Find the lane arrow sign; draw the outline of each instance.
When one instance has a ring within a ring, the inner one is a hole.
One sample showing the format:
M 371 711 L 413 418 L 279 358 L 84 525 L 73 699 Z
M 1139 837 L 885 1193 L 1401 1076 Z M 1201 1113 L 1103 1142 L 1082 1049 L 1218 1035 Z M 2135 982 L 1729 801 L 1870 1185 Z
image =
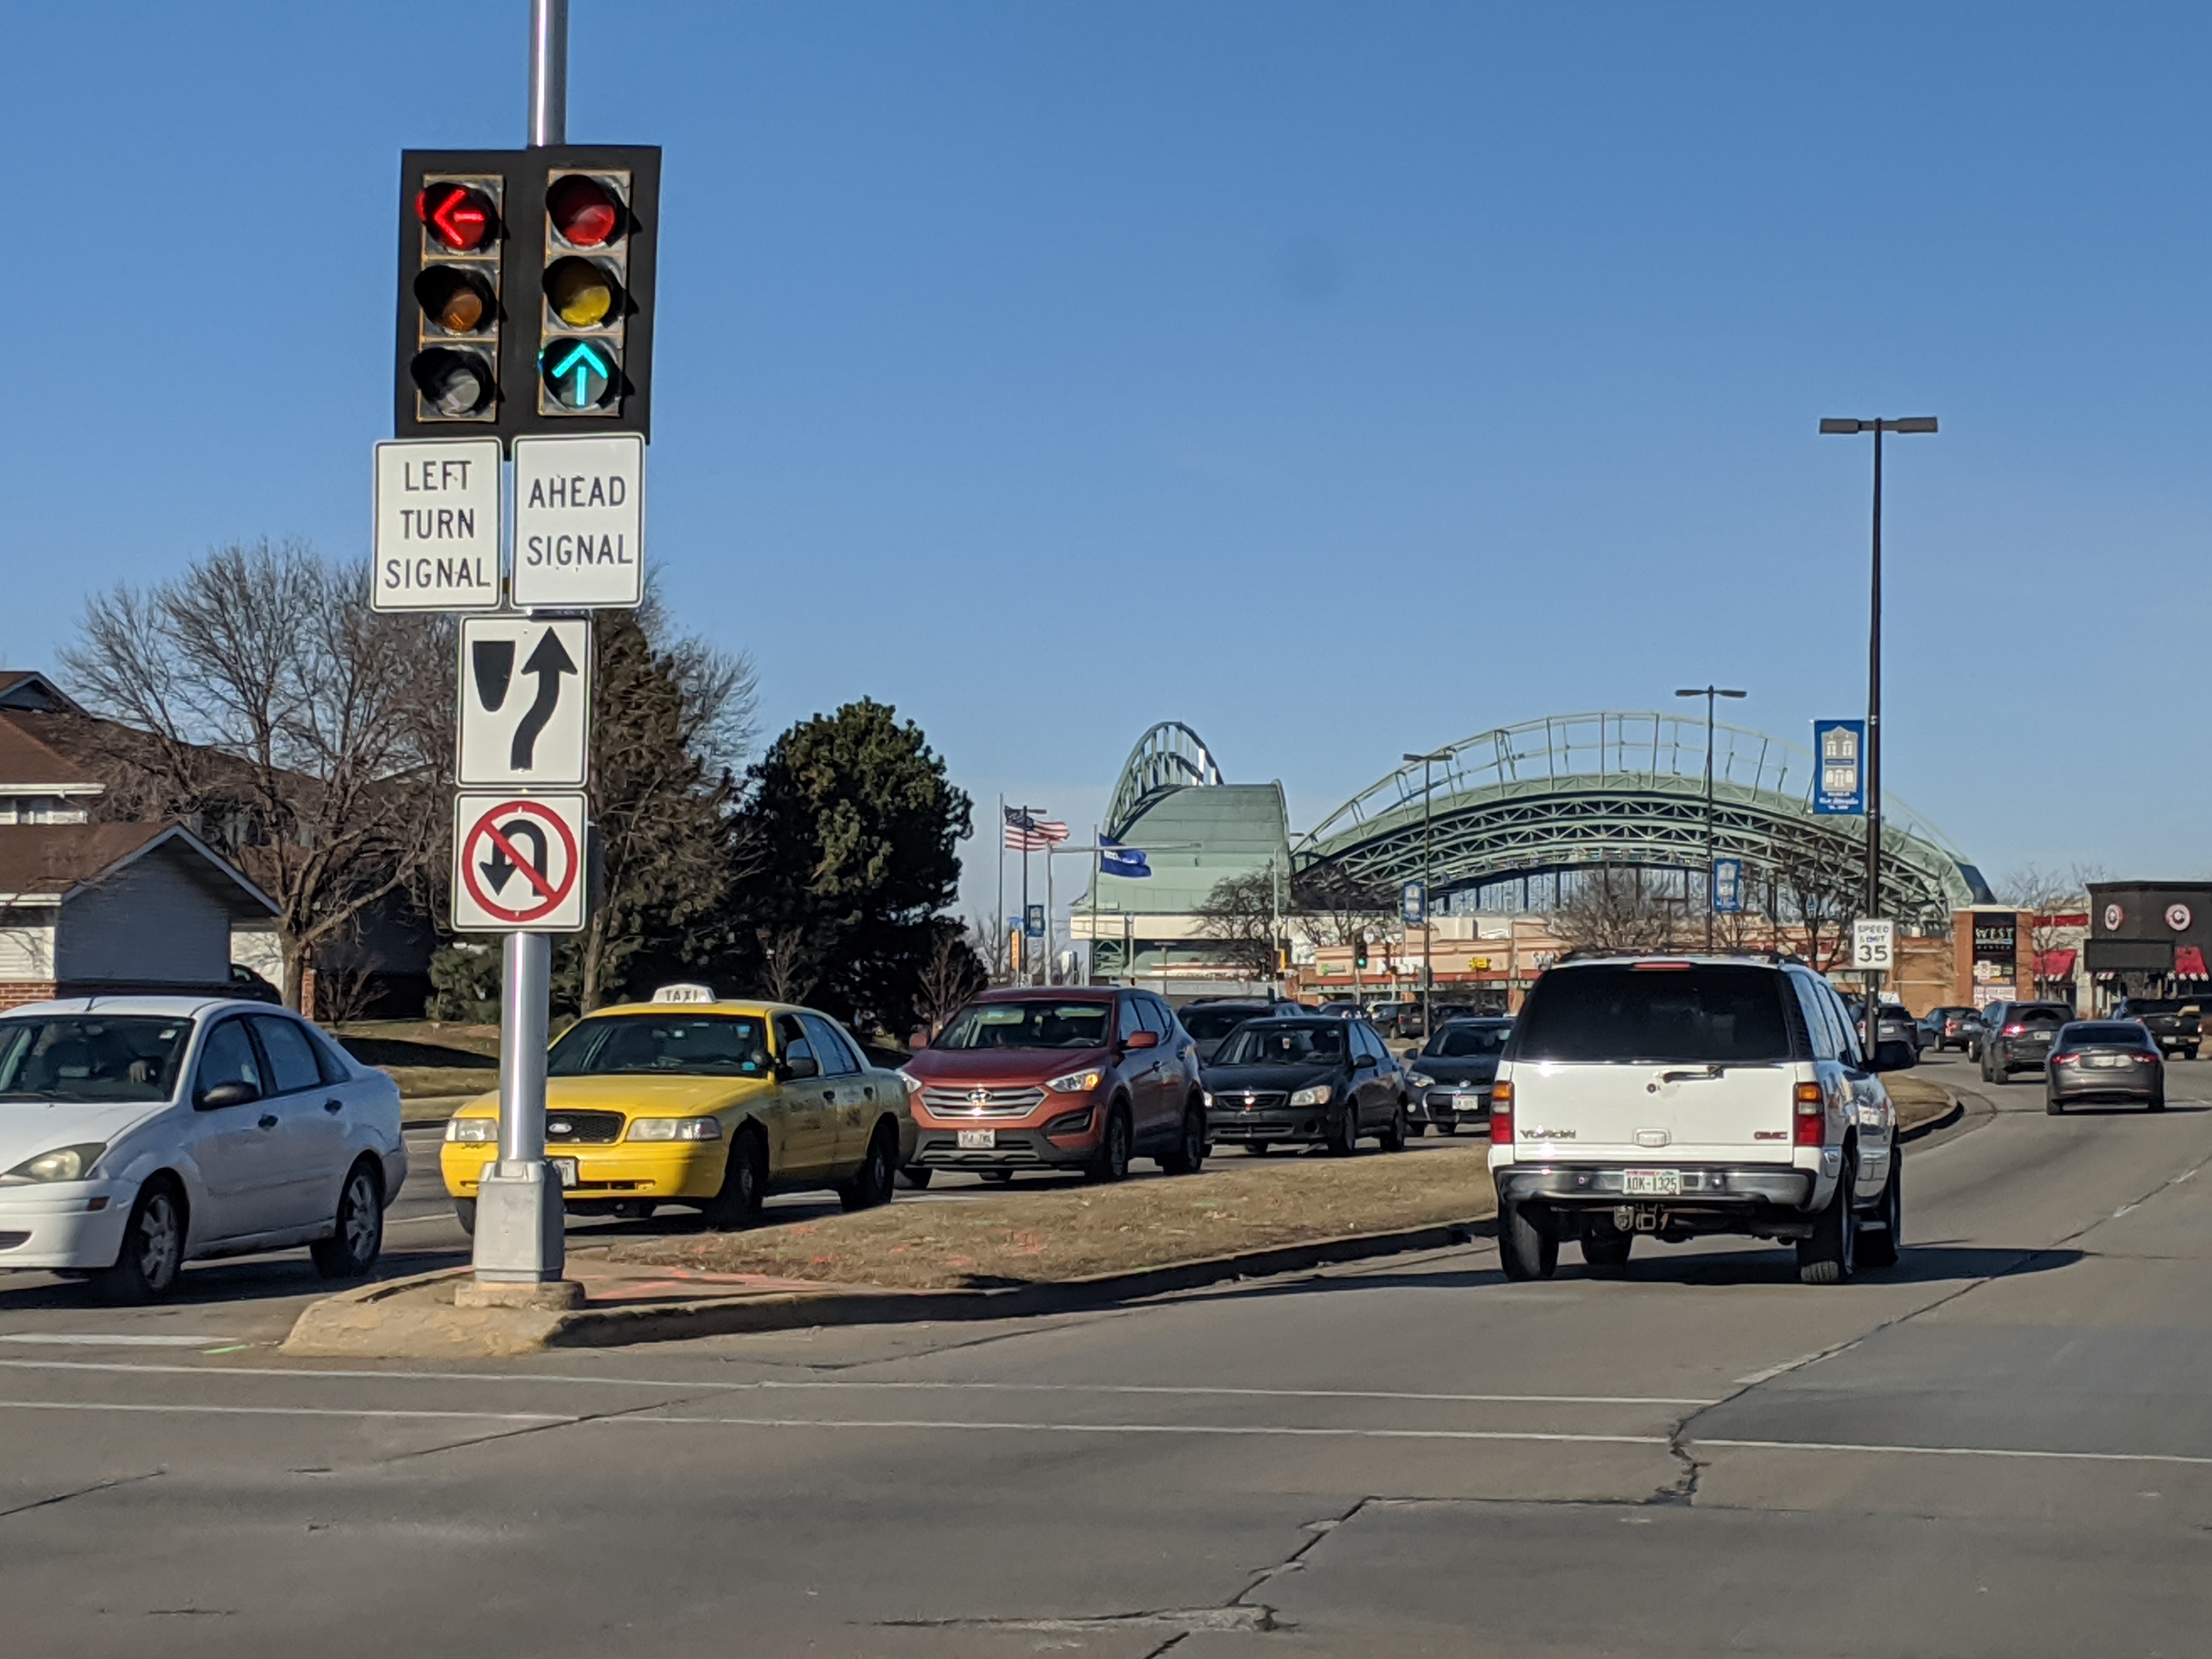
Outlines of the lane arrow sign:
M 510 762 L 515 772 L 529 772 L 532 767 L 536 741 L 562 701 L 561 675 L 576 675 L 578 667 L 554 630 L 549 627 L 523 665 L 523 675 L 538 677 L 538 688 L 534 702 L 518 725 L 512 743 Z

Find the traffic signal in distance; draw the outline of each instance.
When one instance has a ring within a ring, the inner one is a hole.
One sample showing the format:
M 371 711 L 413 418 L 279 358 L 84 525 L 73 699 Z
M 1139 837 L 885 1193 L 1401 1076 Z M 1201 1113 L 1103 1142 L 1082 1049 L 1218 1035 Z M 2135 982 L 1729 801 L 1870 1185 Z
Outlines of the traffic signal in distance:
M 659 152 L 657 147 L 560 146 L 525 152 L 538 225 L 537 322 L 530 372 L 534 386 L 526 419 L 510 415 L 508 430 L 538 433 L 648 432 L 654 234 L 658 220 Z
M 502 413 L 503 257 L 507 242 L 508 175 L 515 152 L 404 152 L 402 156 L 395 431 L 398 437 L 464 436 L 499 429 Z
M 1363 937 L 1355 940 L 1355 966 L 1360 969 L 1365 969 L 1369 963 L 1369 957 L 1367 943 Z

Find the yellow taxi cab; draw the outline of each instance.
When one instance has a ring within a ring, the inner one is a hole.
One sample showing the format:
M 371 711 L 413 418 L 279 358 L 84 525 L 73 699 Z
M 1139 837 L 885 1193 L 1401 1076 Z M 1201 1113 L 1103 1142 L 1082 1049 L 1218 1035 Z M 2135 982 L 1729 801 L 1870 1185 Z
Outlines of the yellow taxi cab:
M 650 1003 L 605 1008 L 581 1018 L 551 1045 L 548 1057 L 546 1148 L 570 1212 L 648 1217 L 664 1201 L 698 1207 L 718 1230 L 749 1225 L 769 1191 L 833 1188 L 848 1210 L 882 1204 L 891 1195 L 895 1174 L 913 1154 L 915 1133 L 900 1075 L 875 1066 L 839 1022 L 815 1010 L 773 1002 L 715 1000 L 708 987 L 664 987 Z M 441 1172 L 463 1226 L 472 1231 L 481 1173 L 498 1156 L 497 1094 L 471 1101 L 449 1121 L 441 1149 Z

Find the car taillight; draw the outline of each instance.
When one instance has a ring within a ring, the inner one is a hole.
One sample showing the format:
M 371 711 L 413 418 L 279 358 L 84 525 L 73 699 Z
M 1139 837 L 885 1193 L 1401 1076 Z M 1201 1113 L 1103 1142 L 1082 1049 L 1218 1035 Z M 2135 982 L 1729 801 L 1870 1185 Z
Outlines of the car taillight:
M 2148 1064 L 2155 1063 L 2159 1057 L 2155 1053 L 2147 1052 L 2136 1052 L 2133 1056 L 2136 1062 Z
M 1823 1088 L 1818 1082 L 1802 1082 L 1795 1086 L 1794 1145 L 1800 1146 L 1821 1146 L 1825 1141 L 1825 1115 L 1826 1100 Z
M 2054 1065 L 2062 1065 L 2071 1064 L 2080 1057 L 2077 1053 L 2069 1051 L 2052 1054 L 2050 1062 Z
M 1490 1105 L 1490 1134 L 1492 1144 L 1510 1145 L 1513 1141 L 1513 1085 L 1509 1081 L 1497 1083 L 1493 1087 Z
M 2023 1024 L 2013 1024 L 2001 1027 L 2001 1035 L 2010 1036 L 2024 1035 L 2027 1028 Z

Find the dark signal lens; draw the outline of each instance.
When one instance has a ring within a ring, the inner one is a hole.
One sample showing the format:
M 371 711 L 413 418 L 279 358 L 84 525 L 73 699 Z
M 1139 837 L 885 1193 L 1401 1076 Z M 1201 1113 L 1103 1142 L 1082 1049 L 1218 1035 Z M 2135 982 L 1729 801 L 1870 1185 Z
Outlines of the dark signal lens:
M 571 246 L 593 248 L 605 246 L 619 238 L 622 230 L 623 213 L 621 204 L 607 188 L 585 174 L 568 174 L 554 182 L 546 197 L 548 215 L 556 233 Z
M 429 184 L 417 195 L 417 215 L 432 240 L 455 252 L 466 252 L 477 251 L 489 240 L 496 221 L 491 203 L 479 192 L 459 184 L 444 182 Z
M 439 414 L 448 416 L 463 416 L 480 412 L 490 400 L 495 380 L 489 367 L 483 358 L 473 352 L 434 348 L 417 355 L 411 366 L 411 374 L 425 402 Z
M 447 266 L 431 266 L 416 277 L 413 290 L 426 316 L 447 332 L 466 334 L 480 331 L 494 319 L 494 307 L 489 286 L 478 274 Z
M 565 325 L 576 328 L 593 327 L 605 321 L 617 309 L 620 290 L 612 273 L 592 260 L 571 256 L 557 260 L 545 273 L 544 288 L 551 309 Z

